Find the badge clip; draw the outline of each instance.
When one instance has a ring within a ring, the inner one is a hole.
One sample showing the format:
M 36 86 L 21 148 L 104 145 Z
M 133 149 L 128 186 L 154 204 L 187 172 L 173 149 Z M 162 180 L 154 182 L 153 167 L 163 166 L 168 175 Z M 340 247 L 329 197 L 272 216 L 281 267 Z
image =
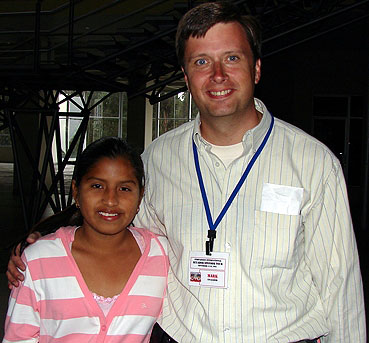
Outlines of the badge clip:
M 208 230 L 208 236 L 206 236 L 210 239 L 207 241 L 206 242 L 206 255 L 211 255 L 211 253 L 213 250 L 214 240 L 216 237 L 216 230 Z

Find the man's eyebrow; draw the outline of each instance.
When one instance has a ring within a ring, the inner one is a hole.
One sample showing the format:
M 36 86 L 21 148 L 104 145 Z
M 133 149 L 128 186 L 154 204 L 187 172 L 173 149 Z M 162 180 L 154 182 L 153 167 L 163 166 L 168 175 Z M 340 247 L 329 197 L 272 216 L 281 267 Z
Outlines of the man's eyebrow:
M 189 59 L 193 59 L 195 58 L 208 56 L 208 54 L 204 53 L 197 53 L 199 54 L 195 54 L 191 56 L 189 56 Z
M 225 51 L 224 54 L 236 54 L 234 53 L 240 54 L 244 54 L 243 50 L 241 49 L 232 49 L 234 50 Z
M 241 50 L 243 49 L 231 49 L 233 50 L 229 50 L 222 52 L 222 55 L 233 54 L 237 53 L 238 54 L 243 54 L 245 53 Z M 209 54 L 205 52 L 200 52 L 202 53 L 199 53 L 189 56 L 189 59 L 192 59 L 201 57 L 205 57 L 210 56 Z

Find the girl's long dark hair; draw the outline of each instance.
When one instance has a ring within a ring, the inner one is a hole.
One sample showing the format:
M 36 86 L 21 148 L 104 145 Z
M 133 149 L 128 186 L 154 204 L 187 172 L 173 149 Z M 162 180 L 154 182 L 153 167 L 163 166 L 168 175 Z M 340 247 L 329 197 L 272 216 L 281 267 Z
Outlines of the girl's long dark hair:
M 120 138 L 116 137 L 104 137 L 90 144 L 82 153 L 78 159 L 73 176 L 77 187 L 79 186 L 82 179 L 100 159 L 105 158 L 115 159 L 118 158 L 123 158 L 129 161 L 135 173 L 135 175 L 139 183 L 140 190 L 143 191 L 145 182 L 144 175 L 144 170 L 143 163 L 139 154 L 135 149 Z M 57 231 L 60 227 L 67 226 L 81 226 L 83 223 L 83 218 L 80 211 L 74 203 L 60 212 L 50 216 L 33 226 L 30 232 L 39 232 L 44 235 Z M 21 254 L 28 244 L 26 240 L 27 237 L 23 237 L 20 242 L 21 246 Z M 15 248 L 14 249 L 14 253 L 16 253 Z

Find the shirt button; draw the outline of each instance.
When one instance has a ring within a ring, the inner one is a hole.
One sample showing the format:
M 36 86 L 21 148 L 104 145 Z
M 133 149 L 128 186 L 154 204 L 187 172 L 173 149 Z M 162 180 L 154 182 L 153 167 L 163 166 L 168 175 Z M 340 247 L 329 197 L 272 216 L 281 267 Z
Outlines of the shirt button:
M 105 331 L 106 329 L 106 325 L 102 325 L 101 328 L 102 331 Z
M 217 161 L 215 164 L 216 167 L 219 167 L 220 165 L 219 161 L 218 163 Z
M 226 332 L 230 330 L 229 328 L 224 328 L 224 332 Z

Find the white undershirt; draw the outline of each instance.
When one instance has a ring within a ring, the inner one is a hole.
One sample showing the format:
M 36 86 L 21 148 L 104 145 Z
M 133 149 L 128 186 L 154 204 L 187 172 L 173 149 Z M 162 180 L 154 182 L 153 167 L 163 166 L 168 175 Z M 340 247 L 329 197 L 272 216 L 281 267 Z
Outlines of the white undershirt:
M 236 158 L 237 158 L 242 155 L 243 150 L 243 146 L 242 142 L 235 144 L 227 146 L 221 146 L 212 144 L 208 142 L 207 142 L 211 147 L 211 152 L 215 154 L 223 163 L 227 168 Z

